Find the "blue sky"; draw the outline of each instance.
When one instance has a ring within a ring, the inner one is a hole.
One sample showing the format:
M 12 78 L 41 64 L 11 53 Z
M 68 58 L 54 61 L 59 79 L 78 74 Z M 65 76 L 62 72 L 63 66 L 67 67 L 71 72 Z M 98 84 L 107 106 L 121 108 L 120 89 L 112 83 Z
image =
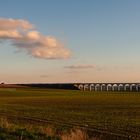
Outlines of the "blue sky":
M 140 48 L 140 0 L 70 0 L 72 1 L 64 0 L 37 0 L 39 1 L 31 0 L 19 0 L 0 0 L 0 17 L 7 19 L 11 18 L 15 20 L 22 19 L 34 24 L 37 31 L 44 35 L 54 37 L 63 43 L 64 47 L 71 50 L 71 57 L 66 59 L 47 59 L 37 58 L 27 54 L 23 51 L 17 52 L 17 47 L 9 43 L 6 39 L 1 41 L 0 48 L 0 61 L 1 69 L 0 74 L 1 80 L 8 83 L 49 82 L 139 82 L 140 78 L 140 54 L 139 56 Z

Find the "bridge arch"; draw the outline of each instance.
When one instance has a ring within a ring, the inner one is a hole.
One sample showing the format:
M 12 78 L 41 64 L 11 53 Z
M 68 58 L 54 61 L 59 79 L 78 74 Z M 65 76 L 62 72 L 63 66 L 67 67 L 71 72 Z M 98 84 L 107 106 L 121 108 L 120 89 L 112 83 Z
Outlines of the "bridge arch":
M 130 91 L 137 91 L 137 85 L 135 84 L 131 84 L 130 87 Z
M 118 91 L 124 91 L 124 85 L 123 84 L 119 84 L 118 87 Z
M 89 89 L 90 87 L 90 91 L 95 91 L 95 85 L 94 84 L 90 84 Z
M 106 84 L 101 84 L 101 91 L 106 91 L 107 89 L 107 88 Z
M 101 91 L 101 85 L 100 84 L 96 84 L 95 87 L 95 91 Z
M 112 91 L 112 84 L 107 84 L 107 91 Z
M 83 90 L 84 90 L 84 84 L 79 84 L 78 89 Z
M 89 84 L 85 84 L 84 87 L 84 91 L 90 90 L 89 89 Z
M 140 84 L 137 84 L 137 91 L 140 91 Z
M 126 91 L 130 91 L 130 84 L 125 84 L 124 87 L 125 92 Z
M 117 84 L 113 84 L 112 87 L 113 92 L 114 91 L 118 91 L 118 85 Z

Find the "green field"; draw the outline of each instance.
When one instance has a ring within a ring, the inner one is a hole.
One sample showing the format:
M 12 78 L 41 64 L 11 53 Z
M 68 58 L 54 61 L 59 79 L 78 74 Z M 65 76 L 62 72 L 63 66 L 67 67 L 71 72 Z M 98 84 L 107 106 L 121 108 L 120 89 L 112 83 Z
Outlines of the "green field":
M 65 90 L 43 89 L 34 89 L 24 88 L 26 89 L 18 88 L 17 89 L 11 88 L 0 88 L 0 115 L 6 117 L 10 116 L 24 117 L 34 118 L 38 118 L 42 120 L 50 120 L 50 123 L 55 125 L 56 127 L 61 128 L 76 126 L 85 126 L 85 129 L 97 129 L 97 132 L 101 130 L 106 132 L 123 135 L 131 137 L 135 137 L 135 139 L 140 139 L 140 93 L 112 92 L 97 92 L 79 91 Z M 14 121 L 14 117 L 10 120 Z M 17 118 L 15 117 L 15 121 Z M 23 123 L 23 119 L 21 123 Z

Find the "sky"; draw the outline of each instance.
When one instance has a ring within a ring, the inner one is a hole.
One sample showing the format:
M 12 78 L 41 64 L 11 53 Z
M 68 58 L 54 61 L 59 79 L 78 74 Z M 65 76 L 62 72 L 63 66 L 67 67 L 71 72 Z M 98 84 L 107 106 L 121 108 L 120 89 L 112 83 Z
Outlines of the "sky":
M 58 0 L 10 0 L 0 0 L 0 81 L 7 83 L 50 83 L 93 82 L 139 82 L 140 80 L 140 23 L 140 0 Z

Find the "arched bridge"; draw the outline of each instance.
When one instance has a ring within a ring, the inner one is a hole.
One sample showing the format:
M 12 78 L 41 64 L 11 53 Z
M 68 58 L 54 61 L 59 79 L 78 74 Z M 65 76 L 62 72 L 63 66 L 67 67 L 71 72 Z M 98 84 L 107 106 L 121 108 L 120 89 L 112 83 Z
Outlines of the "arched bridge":
M 78 83 L 73 85 L 76 86 L 78 89 L 86 91 L 86 90 L 91 91 L 140 91 L 140 83 Z

